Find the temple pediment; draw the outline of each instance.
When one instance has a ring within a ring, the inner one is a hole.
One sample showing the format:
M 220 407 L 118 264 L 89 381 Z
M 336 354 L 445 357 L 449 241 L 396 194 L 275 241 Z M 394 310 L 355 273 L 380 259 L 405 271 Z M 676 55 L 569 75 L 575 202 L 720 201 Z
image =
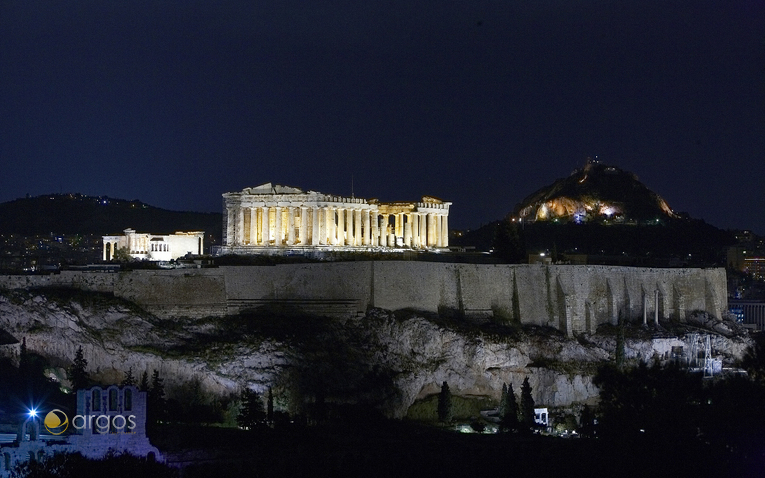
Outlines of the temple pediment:
M 268 194 L 272 195 L 283 194 L 302 194 L 306 193 L 302 189 L 298 188 L 280 185 L 274 185 L 270 182 L 254 187 L 246 188 L 241 192 L 244 194 L 250 194 L 259 195 Z

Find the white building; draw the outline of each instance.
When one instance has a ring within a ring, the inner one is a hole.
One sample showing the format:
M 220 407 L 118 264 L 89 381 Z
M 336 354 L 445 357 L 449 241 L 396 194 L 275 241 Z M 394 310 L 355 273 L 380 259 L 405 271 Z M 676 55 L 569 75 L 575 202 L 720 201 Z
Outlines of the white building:
M 201 255 L 203 250 L 204 231 L 178 232 L 167 235 L 158 235 L 147 233 L 139 233 L 129 228 L 124 230 L 124 235 L 103 236 L 103 260 L 108 261 L 114 259 L 116 251 L 120 249 L 125 249 L 131 258 L 140 260 L 161 261 L 173 260 L 188 254 Z
M 221 253 L 238 253 L 243 254 L 295 249 L 346 250 L 413 249 L 435 249 L 448 247 L 448 214 L 451 203 L 427 196 L 416 202 L 381 203 L 374 199 L 337 196 L 266 183 L 259 186 L 224 194 L 224 235 Z

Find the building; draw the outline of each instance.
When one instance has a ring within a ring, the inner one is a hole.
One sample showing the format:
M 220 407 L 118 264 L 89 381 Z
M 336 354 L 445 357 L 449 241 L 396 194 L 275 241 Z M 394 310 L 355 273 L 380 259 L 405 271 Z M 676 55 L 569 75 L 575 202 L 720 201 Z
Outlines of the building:
M 450 203 L 427 195 L 417 202 L 402 202 L 382 203 L 374 199 L 337 196 L 266 183 L 259 186 L 223 194 L 224 204 L 223 244 L 219 253 L 252 254 L 296 250 L 378 250 L 411 249 L 432 250 L 448 248 L 448 216 Z
M 120 454 L 125 453 L 158 461 L 164 460 L 157 448 L 151 445 L 145 433 L 146 417 L 146 393 L 133 386 L 100 388 L 96 386 L 86 390 L 77 390 L 77 415 L 67 416 L 62 410 L 51 410 L 45 418 L 31 415 L 21 424 L 15 442 L 0 447 L 0 478 L 10 477 L 17 464 L 32 460 L 38 461 L 57 453 L 80 453 L 88 459 L 102 459 L 110 453 Z M 41 435 L 43 426 L 50 435 Z M 51 423 L 51 414 L 57 415 Z
M 743 262 L 743 266 L 742 270 L 747 273 L 752 275 L 756 279 L 765 279 L 765 257 L 746 257 Z
M 730 299 L 728 303 L 728 311 L 736 317 L 736 321 L 757 330 L 765 330 L 765 301 L 752 300 Z
M 116 252 L 120 249 L 124 249 L 130 257 L 138 260 L 165 261 L 173 260 L 188 254 L 202 255 L 203 249 L 204 231 L 178 232 L 167 235 L 158 235 L 147 233 L 139 233 L 129 228 L 124 230 L 124 235 L 103 236 L 103 253 L 102 257 L 104 261 L 114 260 Z

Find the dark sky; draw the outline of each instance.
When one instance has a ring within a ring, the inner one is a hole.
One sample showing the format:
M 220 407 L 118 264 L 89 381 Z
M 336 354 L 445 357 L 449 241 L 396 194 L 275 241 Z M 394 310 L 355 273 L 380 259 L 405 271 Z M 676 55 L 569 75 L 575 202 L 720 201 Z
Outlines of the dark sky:
M 465 1 L 169 1 L 3 0 L 0 4 L 0 201 L 53 192 L 72 192 L 135 199 L 173 210 L 220 211 L 222 193 L 270 181 L 335 194 L 351 194 L 351 174 L 356 196 L 407 201 L 428 193 L 452 201 L 451 227 L 475 227 L 506 215 L 523 197 L 582 166 L 588 155 L 635 173 L 673 207 L 721 227 L 749 228 L 765 234 L 765 3 L 760 0 L 600 1 L 593 0 Z

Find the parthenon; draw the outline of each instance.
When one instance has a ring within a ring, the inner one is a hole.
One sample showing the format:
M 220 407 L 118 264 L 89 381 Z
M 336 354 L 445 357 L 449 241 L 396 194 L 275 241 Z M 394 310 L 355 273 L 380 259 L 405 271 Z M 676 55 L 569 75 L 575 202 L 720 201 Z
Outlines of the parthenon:
M 286 186 L 266 184 L 236 192 L 224 193 L 224 238 L 220 253 L 257 253 L 276 249 L 372 250 L 415 249 L 431 250 L 448 247 L 448 216 L 450 203 L 426 195 L 418 202 L 403 202 L 381 203 L 376 200 L 330 195 Z

